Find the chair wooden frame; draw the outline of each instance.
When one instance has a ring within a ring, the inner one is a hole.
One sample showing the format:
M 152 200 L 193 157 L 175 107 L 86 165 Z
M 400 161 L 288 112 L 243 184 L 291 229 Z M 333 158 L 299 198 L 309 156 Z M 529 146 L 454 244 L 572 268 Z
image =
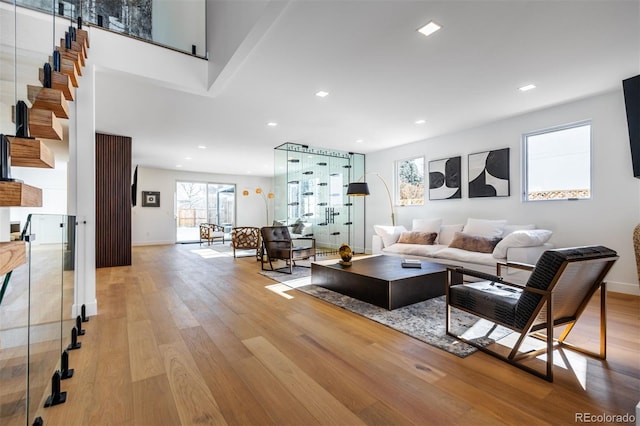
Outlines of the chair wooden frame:
M 584 260 L 565 260 L 558 269 L 546 290 L 535 288 L 529 286 L 505 281 L 502 274 L 502 268 L 506 267 L 534 271 L 534 266 L 515 263 L 498 263 L 497 272 L 495 276 L 461 268 L 448 268 L 448 280 L 446 290 L 446 334 L 454 337 L 523 370 L 549 381 L 553 382 L 553 353 L 555 348 L 563 347 L 605 360 L 606 358 L 606 285 L 604 279 L 619 256 L 609 256 L 600 258 Z M 526 293 L 537 294 L 541 296 L 540 300 L 526 323 L 523 327 L 518 327 L 460 305 L 451 303 L 451 287 L 458 285 L 464 285 L 460 279 L 461 276 L 469 276 L 489 281 L 521 291 L 520 297 Z M 520 334 L 508 355 L 498 352 L 451 332 L 451 307 L 459 309 L 507 328 Z M 560 287 L 572 284 L 567 280 L 560 282 L 563 275 L 572 262 L 579 262 L 583 265 L 598 263 L 603 263 L 595 279 L 589 284 L 573 314 L 559 318 L 555 311 L 562 308 L 563 297 L 559 295 Z M 594 295 L 600 289 L 600 324 L 599 353 L 568 343 L 566 339 Z M 522 353 L 520 349 L 528 336 L 543 340 L 546 344 L 543 348 Z M 544 373 L 521 362 L 546 353 L 546 369 Z M 554 338 L 554 327 L 565 326 L 558 338 Z
M 270 270 L 292 274 L 292 270 L 293 266 L 297 266 L 295 260 L 305 260 L 313 257 L 314 262 L 316 259 L 316 243 L 314 238 L 304 237 L 292 239 L 287 226 L 270 226 L 261 228 L 262 243 L 263 255 L 266 255 L 267 260 L 262 259 L 262 270 Z M 286 266 L 279 268 L 274 268 L 272 260 L 285 260 Z M 293 243 L 296 241 L 310 241 L 311 245 L 297 246 Z M 266 263 L 269 263 L 269 269 L 265 268 Z M 280 237 L 274 238 L 278 233 Z
M 216 224 L 208 223 L 202 223 L 199 225 L 200 245 L 201 245 L 203 241 L 207 241 L 208 245 L 209 245 L 216 240 L 221 239 L 223 244 L 225 242 L 225 238 L 224 227 Z M 222 232 L 222 235 L 213 235 L 217 232 Z

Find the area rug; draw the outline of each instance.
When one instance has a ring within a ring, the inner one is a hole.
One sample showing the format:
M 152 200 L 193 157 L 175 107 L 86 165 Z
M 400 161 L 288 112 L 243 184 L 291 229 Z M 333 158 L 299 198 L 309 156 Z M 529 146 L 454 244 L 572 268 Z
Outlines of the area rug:
M 446 305 L 444 296 L 439 297 L 407 306 L 390 311 L 332 291 L 315 285 L 310 284 L 310 269 L 297 267 L 292 275 L 268 271 L 264 271 L 260 273 L 285 285 L 313 296 L 389 327 L 438 348 L 460 357 L 465 357 L 477 351 L 477 349 L 446 334 L 445 327 L 445 313 Z M 451 330 L 456 334 L 460 335 L 481 345 L 491 344 L 512 332 L 507 329 L 453 308 L 451 316 Z

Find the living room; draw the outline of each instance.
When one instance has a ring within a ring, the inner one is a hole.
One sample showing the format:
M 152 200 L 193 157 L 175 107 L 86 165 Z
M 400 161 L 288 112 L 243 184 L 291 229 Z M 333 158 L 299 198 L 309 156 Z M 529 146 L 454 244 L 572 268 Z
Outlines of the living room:
M 322 304 L 299 297 L 299 306 L 272 299 L 260 292 L 264 285 L 263 277 L 253 280 L 259 265 L 246 259 L 236 262 L 229 261 L 210 264 L 198 260 L 193 270 L 172 271 L 174 258 L 166 257 L 150 260 L 151 246 L 174 245 L 176 234 L 175 206 L 173 198 L 177 181 L 215 182 L 233 184 L 236 189 L 236 225 L 264 226 L 274 218 L 274 200 L 266 200 L 254 193 L 256 188 L 272 189 L 274 175 L 273 148 L 288 140 L 320 148 L 339 149 L 366 153 L 366 171 L 378 174 L 387 182 L 396 185 L 396 161 L 419 157 L 424 158 L 425 176 L 431 161 L 458 156 L 462 158 L 460 199 L 446 200 L 431 199 L 425 192 L 424 205 L 390 207 L 382 180 L 372 175 L 366 178 L 372 193 L 366 198 L 365 247 L 370 251 L 374 224 L 391 224 L 391 209 L 395 212 L 396 223 L 410 229 L 413 219 L 442 218 L 444 224 L 464 223 L 469 217 L 489 219 L 504 219 L 513 224 L 531 224 L 554 232 L 550 241 L 556 247 L 601 244 L 616 250 L 620 257 L 607 278 L 608 291 L 630 295 L 640 295 L 632 233 L 640 221 L 640 180 L 633 177 L 622 85 L 622 80 L 640 74 L 640 47 L 637 42 L 640 26 L 637 1 L 590 2 L 595 9 L 584 11 L 586 22 L 606 22 L 611 30 L 606 38 L 600 34 L 591 35 L 588 42 L 579 43 L 571 34 L 553 44 L 547 39 L 540 43 L 544 49 L 521 56 L 514 55 L 515 47 L 486 43 L 457 56 L 453 53 L 424 61 L 441 62 L 451 67 L 452 81 L 422 86 L 413 93 L 410 83 L 399 87 L 398 93 L 393 93 L 395 86 L 388 81 L 402 80 L 402 67 L 396 66 L 400 71 L 390 76 L 384 73 L 389 69 L 370 65 L 355 68 L 338 66 L 347 59 L 336 47 L 319 49 L 339 65 L 323 65 L 327 68 L 337 68 L 349 83 L 340 85 L 343 93 L 357 89 L 358 103 L 330 104 L 334 99 L 340 99 L 341 91 L 323 87 L 331 92 L 326 99 L 320 99 L 313 93 L 322 80 L 317 74 L 297 71 L 301 75 L 314 75 L 313 87 L 295 87 L 313 100 L 302 100 L 298 94 L 292 98 L 278 97 L 281 86 L 264 90 L 268 94 L 254 101 L 247 97 L 237 98 L 229 94 L 234 86 L 247 81 L 242 78 L 257 57 L 269 55 L 260 50 L 261 37 L 281 35 L 277 26 L 269 26 L 279 22 L 299 30 L 302 24 L 294 25 L 287 14 L 306 2 L 270 2 L 273 9 L 265 9 L 262 16 L 252 16 L 250 28 L 244 34 L 253 43 L 236 45 L 241 56 L 229 58 L 227 63 L 218 63 L 213 55 L 210 61 L 124 37 L 93 27 L 89 28 L 92 46 L 89 52 L 89 70 L 82 77 L 68 134 L 69 146 L 52 144 L 59 160 L 56 170 L 35 173 L 26 169 L 15 168 L 13 175 L 44 189 L 46 204 L 40 209 L 12 208 L 10 212 L 5 209 L 2 217 L 4 226 L 15 218 L 23 222 L 27 214 L 32 212 L 77 214 L 79 219 L 78 270 L 79 281 L 76 305 L 85 304 L 90 315 L 103 314 L 103 324 L 117 317 L 113 328 L 101 329 L 114 338 L 114 346 L 122 350 L 116 357 L 124 364 L 145 363 L 133 354 L 130 362 L 122 340 L 122 324 L 118 322 L 123 311 L 127 310 L 131 317 L 144 317 L 150 330 L 168 340 L 179 334 L 194 336 L 202 331 L 182 330 L 182 325 L 167 324 L 166 318 L 182 315 L 193 323 L 206 324 L 206 330 L 220 339 L 220 348 L 208 347 L 202 351 L 218 354 L 219 349 L 226 355 L 218 357 L 209 379 L 213 382 L 234 369 L 237 375 L 263 377 L 249 360 L 245 362 L 247 349 L 241 347 L 245 344 L 263 356 L 275 355 L 259 340 L 248 339 L 261 332 L 279 342 L 288 342 L 290 334 L 281 330 L 296 330 L 304 348 L 295 347 L 301 355 L 296 361 L 311 371 L 314 363 L 338 366 L 326 374 L 326 388 L 338 388 L 337 393 L 343 392 L 356 408 L 350 407 L 364 418 L 370 413 L 370 423 L 374 423 L 375 415 L 390 414 L 385 420 L 395 419 L 399 423 L 416 423 L 430 414 L 435 421 L 452 420 L 462 422 L 466 414 L 487 415 L 478 421 L 514 423 L 518 420 L 536 421 L 533 409 L 521 407 L 522 402 L 505 403 L 500 400 L 510 392 L 501 388 L 507 382 L 523 401 L 530 397 L 536 397 L 535 407 L 540 408 L 558 400 L 575 398 L 571 410 L 582 406 L 597 407 L 597 401 L 604 393 L 582 394 L 572 382 L 553 388 L 517 374 L 514 383 L 510 383 L 508 366 L 480 357 L 466 363 L 434 352 L 427 365 L 417 362 L 425 351 L 418 344 L 378 329 L 358 319 L 354 321 L 343 313 L 333 313 Z M 95 192 L 94 141 L 96 131 L 125 135 L 133 137 L 133 162 L 138 165 L 137 191 L 158 191 L 162 196 L 159 208 L 145 207 L 140 201 L 132 210 L 132 244 L 137 251 L 142 269 L 120 270 L 95 270 L 95 233 Z M 523 181 L 523 134 L 586 120 L 592 124 L 591 143 L 591 195 L 589 199 L 528 202 L 522 201 Z M 509 196 L 470 198 L 467 184 L 469 179 L 468 160 L 470 153 L 509 148 Z M 520 93 L 517 86 L 524 78 L 530 60 L 542 62 L 547 53 L 549 62 L 563 58 L 580 64 L 573 67 L 553 69 L 557 79 L 532 77 L 539 87 L 528 93 Z M 260 71 L 266 75 L 242 89 L 242 93 L 262 90 L 257 83 L 274 82 L 288 79 L 285 70 L 295 70 L 299 57 L 293 54 L 278 57 L 283 75 L 276 74 L 272 68 Z M 356 31 L 348 45 L 363 46 L 363 56 L 376 58 L 376 50 L 384 48 L 389 58 L 378 58 L 392 63 L 395 57 L 384 38 L 377 45 Z M 473 63 L 481 55 L 498 58 L 513 55 L 519 73 L 517 78 L 490 64 L 484 69 Z M 485 389 L 500 388 L 501 397 L 490 397 L 493 408 L 484 408 L 486 394 L 462 391 L 465 375 L 484 383 Z M 199 282 L 202 268 L 211 268 L 211 273 L 204 274 L 209 282 L 219 277 L 225 284 L 236 283 L 242 297 L 234 301 L 238 295 L 221 288 L 215 288 L 215 296 L 205 290 L 207 282 Z M 307 2 L 319 8 L 307 14 L 318 18 L 314 25 L 325 28 L 319 39 L 338 29 L 322 22 L 322 18 L 340 14 L 336 11 L 321 9 L 318 2 Z M 522 9 L 529 13 L 527 30 L 535 35 L 534 23 L 553 13 L 534 6 L 534 2 L 529 2 Z M 287 404 L 268 399 L 269 390 L 267 385 L 260 406 L 273 405 L 277 407 L 270 417 L 286 423 Z M 28 56 L 39 57 L 36 66 L 41 66 L 39 58 L 51 49 L 46 35 L 43 40 L 34 35 L 28 39 L 36 45 L 28 48 Z M 136 311 L 136 304 L 153 288 L 160 289 L 171 302 L 166 306 L 157 298 L 148 300 L 150 308 Z M 389 395 L 402 395 L 394 400 L 374 399 L 347 382 L 351 379 L 359 385 L 382 390 Z M 443 408 L 431 412 L 428 406 L 418 404 L 417 397 L 430 392 L 439 396 L 438 402 Z M 491 73 L 505 84 L 478 95 L 474 86 L 485 83 Z M 558 14 L 548 30 L 552 33 L 567 34 L 566 15 Z M 482 16 L 495 15 L 502 2 L 488 2 L 485 9 L 477 2 L 473 10 Z M 198 286 L 187 289 L 194 292 L 185 296 L 186 302 L 179 300 L 171 285 L 186 290 L 182 280 L 189 281 L 189 276 Z M 362 82 L 368 74 L 374 80 L 379 80 L 386 97 L 378 99 L 370 90 L 373 86 Z M 87 346 L 101 347 L 101 356 L 110 354 L 108 345 L 97 341 L 96 334 L 89 330 Z M 387 387 L 381 381 L 393 381 L 376 365 L 393 365 L 392 371 L 402 380 Z M 503 37 L 515 37 L 521 28 L 513 22 L 505 22 L 501 32 Z M 287 421 L 309 420 L 310 416 L 305 411 L 313 408 L 310 403 Z M 472 6 L 466 2 L 453 7 L 456 13 L 449 16 L 462 16 L 473 21 L 464 6 Z M 306 117 L 303 121 L 287 125 L 293 114 L 291 110 L 302 110 Z M 403 375 L 402 371 L 420 370 L 418 379 L 411 377 L 402 387 Z M 321 349 L 328 344 L 337 355 L 325 354 L 318 357 L 311 347 Z M 579 4 L 563 2 L 559 9 L 579 14 L 581 9 L 572 9 Z M 232 122 L 241 136 L 236 139 L 223 125 L 225 121 Z M 428 109 L 408 111 L 406 104 L 417 103 L 430 105 Z M 13 125 L 3 112 L 2 121 L 3 131 L 10 133 Z M 632 361 L 627 360 L 622 369 L 637 379 Z M 444 19 L 442 31 L 454 30 L 458 25 Z M 267 318 L 274 322 L 274 330 L 256 324 Z M 32 14 L 22 19 L 42 22 L 49 18 Z M 334 124 L 335 116 L 346 116 L 351 124 Z M 358 2 L 344 2 L 351 13 L 358 10 Z M 387 2 L 378 2 L 387 13 L 397 6 Z M 204 302 L 219 309 L 214 314 L 205 313 Z M 460 36 L 459 44 L 469 44 L 474 36 L 468 35 Z M 210 97 L 224 106 L 209 111 Z M 359 363 L 350 366 L 349 351 L 357 355 Z M 567 422 L 566 411 L 555 407 L 555 414 L 562 414 L 561 422 Z M 119 285 L 124 281 L 132 283 L 131 289 L 125 293 Z M 442 19 L 447 16 L 442 9 L 444 1 L 435 6 Z M 202 129 L 196 138 L 187 131 L 194 127 Z M 375 15 L 379 22 L 385 22 L 384 14 L 379 9 Z M 446 376 L 451 380 L 447 384 L 431 385 Z M 223 323 L 230 329 L 220 331 L 215 328 L 216 323 Z M 415 44 L 423 47 L 427 39 L 416 38 Z M 585 90 L 585 81 L 592 84 L 598 90 Z M 498 382 L 491 382 L 492 371 L 501 377 Z M 348 342 L 354 332 L 358 334 L 355 345 Z M 366 105 L 372 105 L 370 117 L 363 112 Z M 415 32 L 416 26 L 407 30 L 412 36 L 423 37 Z M 423 70 L 425 80 L 432 78 L 426 66 Z M 47 27 L 35 23 L 41 36 Z M 273 383 L 266 379 L 253 384 L 258 388 L 264 383 Z M 561 99 L 555 95 L 566 90 L 568 95 Z M 356 126 L 367 136 L 356 136 Z M 150 388 L 168 384 L 154 381 Z M 254 421 L 263 413 L 256 407 Z M 64 32 L 67 22 L 60 22 L 60 31 Z M 626 344 L 618 341 L 613 344 L 618 349 Z M 440 110 L 446 111 L 447 119 L 437 114 Z M 279 120 L 278 126 L 267 126 L 273 120 Z M 186 313 L 184 307 L 194 307 L 193 313 Z M 110 383 L 102 383 L 100 389 L 109 389 Z M 314 398 L 321 398 L 322 392 L 313 392 Z M 510 413 L 501 418 L 500 408 Z M 31 81 L 38 77 L 36 73 L 25 79 Z M 150 406 L 165 407 L 154 400 Z M 242 190 L 249 190 L 249 196 L 242 196 Z M 448 398 L 448 392 L 455 392 L 455 398 Z M 198 151 L 199 144 L 206 145 L 206 149 Z M 4 20 L 7 5 L 2 3 Z M 457 402 L 462 400 L 466 401 L 462 409 Z M 155 357 L 149 364 L 157 368 Z M 616 380 L 624 381 L 616 370 Z M 551 413 L 543 421 L 552 422 Z M 385 346 L 391 342 L 394 353 Z M 132 393 L 131 388 L 126 388 L 123 394 Z M 416 20 L 421 21 L 429 17 L 418 16 Z M 244 111 L 252 122 L 246 123 Z M 626 398 L 617 394 L 610 399 Z M 323 336 L 335 335 L 328 338 L 318 337 L 315 332 Z M 520 389 L 521 382 L 527 385 L 525 390 Z M 252 133 L 242 133 L 246 126 Z M 170 353 L 177 348 L 163 348 Z M 371 382 L 366 377 L 376 377 L 380 377 Z M 92 365 L 98 358 L 85 362 Z M 353 372 L 363 367 L 362 374 Z M 316 382 L 322 382 L 322 377 L 315 377 Z M 607 401 L 612 408 L 617 402 Z M 503 54 L 498 51 L 499 47 L 506 49 Z M 387 40 L 396 40 L 395 36 L 389 36 Z M 333 124 L 326 124 L 321 120 L 326 119 Z M 162 125 L 169 122 L 170 130 Z M 602 68 L 612 69 L 604 74 Z M 106 411 L 114 416 L 116 410 Z M 126 302 L 120 306 L 118 298 Z M 183 121 L 172 121 L 177 116 Z M 368 351 L 376 354 L 369 358 Z M 255 143 L 240 144 L 249 140 Z M 383 122 L 388 115 L 388 125 Z M 426 387 L 419 380 L 430 384 Z M 499 91 L 510 92 L 506 96 Z M 231 112 L 238 113 L 232 119 Z M 236 420 L 244 420 L 239 414 Z M 333 108 L 336 115 L 329 114 Z M 412 2 L 414 7 L 421 2 Z M 214 68 L 221 74 L 215 75 Z

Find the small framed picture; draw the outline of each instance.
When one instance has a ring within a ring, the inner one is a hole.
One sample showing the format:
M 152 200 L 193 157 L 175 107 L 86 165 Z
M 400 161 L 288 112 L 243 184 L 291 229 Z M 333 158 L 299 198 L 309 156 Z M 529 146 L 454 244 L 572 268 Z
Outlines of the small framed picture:
M 142 206 L 145 207 L 160 207 L 160 192 L 154 191 L 142 191 Z

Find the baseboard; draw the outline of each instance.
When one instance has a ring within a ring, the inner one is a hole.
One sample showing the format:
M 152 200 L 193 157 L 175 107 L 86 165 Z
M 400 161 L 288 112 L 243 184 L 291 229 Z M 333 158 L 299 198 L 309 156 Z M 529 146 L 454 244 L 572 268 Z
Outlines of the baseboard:
M 173 240 L 171 241 L 152 241 L 136 242 L 132 242 L 132 246 L 141 246 L 162 245 L 171 245 L 177 243 Z
M 85 312 L 87 317 L 94 316 L 98 314 L 97 304 L 97 300 L 93 299 L 95 300 L 91 303 L 85 304 Z M 73 316 L 74 318 L 80 315 L 81 315 L 81 305 L 74 304 L 72 307 Z
M 607 281 L 607 291 L 612 292 L 628 294 L 633 295 L 640 296 L 640 285 L 636 284 L 628 283 L 617 282 Z

